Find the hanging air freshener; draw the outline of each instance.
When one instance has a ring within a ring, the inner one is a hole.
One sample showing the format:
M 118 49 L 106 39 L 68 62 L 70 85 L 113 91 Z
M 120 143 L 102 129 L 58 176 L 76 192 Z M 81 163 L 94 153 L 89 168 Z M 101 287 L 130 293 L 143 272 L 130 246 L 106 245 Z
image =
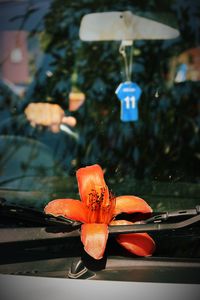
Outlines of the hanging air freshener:
M 115 93 L 121 102 L 121 120 L 126 122 L 127 121 L 137 121 L 139 116 L 138 113 L 138 104 L 140 97 L 141 93 L 141 89 L 140 88 L 136 83 L 130 82 L 125 82 L 120 84 Z
M 132 62 L 132 47 L 133 41 L 122 41 L 122 42 L 119 49 L 120 54 L 123 56 L 125 65 L 125 71 L 126 81 L 120 84 L 116 90 L 115 92 L 117 96 L 121 102 L 121 112 L 120 116 L 121 120 L 125 122 L 132 121 L 137 121 L 139 117 L 138 108 L 138 104 L 141 94 L 141 89 L 136 83 L 132 82 L 131 83 Z M 127 55 L 125 49 L 126 46 L 131 46 L 130 53 L 130 58 L 128 63 L 128 60 Z

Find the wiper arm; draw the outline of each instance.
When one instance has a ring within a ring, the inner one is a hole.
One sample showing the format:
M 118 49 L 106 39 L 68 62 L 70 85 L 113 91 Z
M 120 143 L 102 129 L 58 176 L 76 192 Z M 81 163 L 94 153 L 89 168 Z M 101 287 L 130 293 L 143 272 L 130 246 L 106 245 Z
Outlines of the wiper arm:
M 39 227 L 17 228 L 0 228 L 0 245 L 13 243 L 20 242 L 33 242 L 57 239 L 61 239 L 70 237 L 76 237 L 80 235 L 79 230 L 74 228 L 72 229 L 68 228 L 68 230 L 66 226 L 63 228 L 59 227 L 58 230 L 54 231 L 54 228 L 51 228 L 49 231 L 47 227 Z
M 22 242 L 34 241 L 54 239 L 61 239 L 71 237 L 76 237 L 80 235 L 80 231 L 78 227 L 69 228 L 61 226 L 43 227 L 21 228 L 0 228 L 0 245 L 5 243 Z M 175 230 L 187 227 L 196 223 L 200 221 L 200 214 L 197 215 L 187 219 L 187 220 L 175 223 L 161 224 L 141 224 L 127 225 L 109 226 L 109 234 L 114 235 L 121 234 L 136 233 L 140 233 L 144 232 L 153 233 L 163 231 Z

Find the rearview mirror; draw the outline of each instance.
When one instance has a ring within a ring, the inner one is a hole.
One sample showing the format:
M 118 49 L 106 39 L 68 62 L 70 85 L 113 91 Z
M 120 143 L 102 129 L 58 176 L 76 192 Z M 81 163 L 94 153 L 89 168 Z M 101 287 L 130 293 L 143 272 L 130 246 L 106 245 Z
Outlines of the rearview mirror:
M 89 41 L 124 40 L 150 40 L 154 39 L 158 40 L 169 39 L 175 38 L 179 36 L 179 31 L 169 26 L 153 20 L 138 16 L 129 11 L 123 12 L 113 12 L 93 13 L 85 15 L 82 19 L 80 27 L 79 35 L 81 40 L 85 41 Z

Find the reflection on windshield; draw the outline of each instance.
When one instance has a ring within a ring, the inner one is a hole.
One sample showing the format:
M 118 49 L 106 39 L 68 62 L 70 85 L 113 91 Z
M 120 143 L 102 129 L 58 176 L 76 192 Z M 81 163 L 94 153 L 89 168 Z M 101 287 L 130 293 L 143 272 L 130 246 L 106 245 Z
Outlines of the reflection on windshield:
M 40 203 L 47 202 L 52 199 L 52 193 L 62 196 L 67 191 L 69 195 L 77 194 L 78 190 L 72 178 L 79 167 L 99 163 L 117 194 L 135 194 L 149 199 L 152 207 L 157 209 L 191 207 L 198 203 L 198 196 L 200 175 L 199 130 L 200 121 L 199 112 L 200 69 L 199 34 L 199 18 L 197 12 L 200 8 L 199 4 L 194 1 L 181 1 L 177 0 L 157 2 L 135 1 L 101 1 L 101 6 L 95 1 L 86 0 L 79 3 L 75 1 L 44 1 L 43 5 L 36 1 L 32 5 L 27 1 L 12 3 L 12 11 L 8 1 L 0 4 L 4 13 L 4 22 L 0 23 L 0 59 L 1 63 L 0 102 L 0 128 L 1 142 L 0 157 L 1 189 L 30 191 L 41 188 L 45 195 Z M 127 80 L 124 58 L 119 52 L 120 41 L 81 41 L 79 35 L 80 22 L 85 14 L 112 11 L 130 11 L 139 16 L 160 22 L 179 30 L 181 35 L 175 39 L 157 40 L 135 40 L 127 53 L 131 81 L 137 84 L 141 90 L 140 101 L 127 94 L 120 103 L 115 92 L 118 86 Z M 123 122 L 121 117 L 122 109 L 134 110 L 137 103 L 138 119 Z

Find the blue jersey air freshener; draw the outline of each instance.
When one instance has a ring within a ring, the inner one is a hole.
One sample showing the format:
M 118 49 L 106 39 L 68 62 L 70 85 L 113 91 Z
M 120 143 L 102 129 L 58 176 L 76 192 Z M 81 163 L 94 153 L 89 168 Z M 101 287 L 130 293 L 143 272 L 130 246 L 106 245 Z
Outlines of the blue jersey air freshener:
M 117 96 L 121 102 L 121 117 L 120 115 L 121 120 L 125 122 L 132 121 L 137 121 L 139 117 L 138 110 L 138 104 L 141 94 L 141 89 L 136 83 L 132 82 L 125 82 L 120 84 L 115 92 Z

